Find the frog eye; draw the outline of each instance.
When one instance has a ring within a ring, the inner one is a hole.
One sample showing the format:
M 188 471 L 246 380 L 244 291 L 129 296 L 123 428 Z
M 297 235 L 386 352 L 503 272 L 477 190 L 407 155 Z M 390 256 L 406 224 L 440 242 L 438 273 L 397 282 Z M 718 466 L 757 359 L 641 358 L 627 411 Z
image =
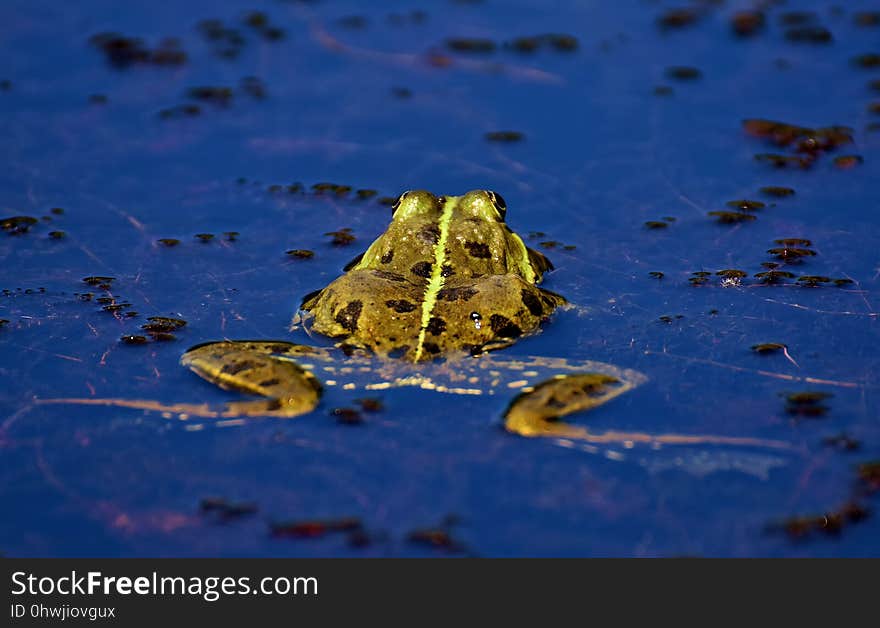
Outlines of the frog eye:
M 504 198 L 499 194 L 492 191 L 486 191 L 489 197 L 499 214 L 502 221 L 505 219 L 507 207 Z
M 400 206 L 405 197 L 409 194 L 409 190 L 400 195 L 396 201 L 392 204 L 391 209 L 391 214 L 393 218 L 394 214 Z

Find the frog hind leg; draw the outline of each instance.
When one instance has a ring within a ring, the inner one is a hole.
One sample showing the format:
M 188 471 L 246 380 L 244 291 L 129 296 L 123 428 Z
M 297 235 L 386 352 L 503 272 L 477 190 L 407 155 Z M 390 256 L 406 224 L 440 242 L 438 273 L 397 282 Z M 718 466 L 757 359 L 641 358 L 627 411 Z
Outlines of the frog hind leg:
M 513 370 L 537 375 L 542 368 L 555 367 L 560 372 L 538 384 L 522 386 L 520 394 L 509 404 L 504 416 L 504 427 L 509 432 L 528 437 L 551 437 L 561 443 L 575 441 L 603 445 L 622 445 L 630 447 L 637 443 L 658 447 L 669 445 L 716 445 L 784 450 L 794 450 L 792 443 L 756 437 L 707 434 L 625 432 L 612 430 L 596 433 L 584 427 L 563 422 L 561 418 L 576 412 L 585 411 L 602 405 L 642 384 L 647 378 L 639 372 L 597 362 L 573 362 L 552 358 L 534 358 L 524 361 L 512 361 Z M 525 384 L 524 379 L 515 384 Z
M 263 399 L 227 403 L 223 417 L 266 416 L 289 418 L 308 413 L 317 406 L 322 392 L 321 384 L 304 363 L 311 361 L 326 361 L 330 359 L 325 350 L 279 341 L 221 341 L 198 345 L 186 351 L 181 358 L 181 364 L 189 368 L 204 379 L 223 388 L 259 396 Z
M 510 432 L 529 437 L 537 436 L 591 440 L 588 433 L 584 428 L 563 423 L 560 418 L 576 412 L 589 410 L 605 403 L 638 385 L 614 375 L 597 372 L 560 374 L 522 392 L 509 405 L 504 417 L 504 427 Z

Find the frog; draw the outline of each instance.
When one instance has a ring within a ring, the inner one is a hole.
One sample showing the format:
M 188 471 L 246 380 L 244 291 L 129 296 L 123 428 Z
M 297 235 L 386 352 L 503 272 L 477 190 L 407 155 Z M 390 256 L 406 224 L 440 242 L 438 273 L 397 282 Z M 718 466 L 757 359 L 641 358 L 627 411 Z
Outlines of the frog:
M 305 296 L 291 326 L 335 341 L 333 348 L 271 340 L 228 340 L 203 343 L 185 351 L 180 362 L 204 379 L 223 388 L 255 395 L 260 399 L 229 402 L 220 417 L 271 416 L 289 419 L 315 410 L 325 385 L 381 390 L 398 386 L 416 386 L 433 391 L 466 395 L 493 394 L 500 389 L 517 393 L 505 414 L 506 429 L 527 436 L 541 435 L 584 439 L 584 430 L 560 423 L 559 417 L 603 404 L 646 380 L 642 373 L 597 362 L 538 357 L 497 360 L 495 352 L 538 332 L 557 310 L 571 306 L 564 297 L 539 285 L 554 266 L 546 255 L 532 248 L 507 224 L 507 203 L 497 191 L 473 190 L 459 196 L 433 194 L 423 189 L 403 192 L 392 205 L 389 226 L 328 285 Z

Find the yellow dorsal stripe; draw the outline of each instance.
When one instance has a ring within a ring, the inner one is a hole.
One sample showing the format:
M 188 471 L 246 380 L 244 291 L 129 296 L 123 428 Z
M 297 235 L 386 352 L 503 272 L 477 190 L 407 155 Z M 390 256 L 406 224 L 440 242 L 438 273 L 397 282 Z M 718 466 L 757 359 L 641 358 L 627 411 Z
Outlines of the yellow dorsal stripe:
M 425 293 L 422 304 L 422 310 L 421 323 L 415 355 L 415 361 L 421 360 L 424 343 L 428 325 L 435 306 L 438 294 L 444 283 L 444 278 L 442 274 L 446 259 L 446 248 L 453 211 L 460 197 L 448 196 L 445 200 L 438 222 L 439 234 L 438 240 L 433 250 L 432 272 Z

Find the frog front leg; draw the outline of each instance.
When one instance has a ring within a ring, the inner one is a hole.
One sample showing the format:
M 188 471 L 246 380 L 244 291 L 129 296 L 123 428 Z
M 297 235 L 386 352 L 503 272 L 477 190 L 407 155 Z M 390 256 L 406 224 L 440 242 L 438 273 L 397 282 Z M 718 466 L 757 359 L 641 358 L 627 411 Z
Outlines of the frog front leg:
M 311 347 L 278 341 L 220 341 L 198 345 L 185 352 L 181 358 L 181 364 L 189 368 L 204 379 L 225 389 L 257 395 L 264 399 L 228 402 L 223 417 L 266 416 L 282 418 L 290 418 L 310 412 L 317 406 L 322 392 L 322 385 L 309 369 L 309 361 L 325 361 L 329 359 L 325 351 Z

